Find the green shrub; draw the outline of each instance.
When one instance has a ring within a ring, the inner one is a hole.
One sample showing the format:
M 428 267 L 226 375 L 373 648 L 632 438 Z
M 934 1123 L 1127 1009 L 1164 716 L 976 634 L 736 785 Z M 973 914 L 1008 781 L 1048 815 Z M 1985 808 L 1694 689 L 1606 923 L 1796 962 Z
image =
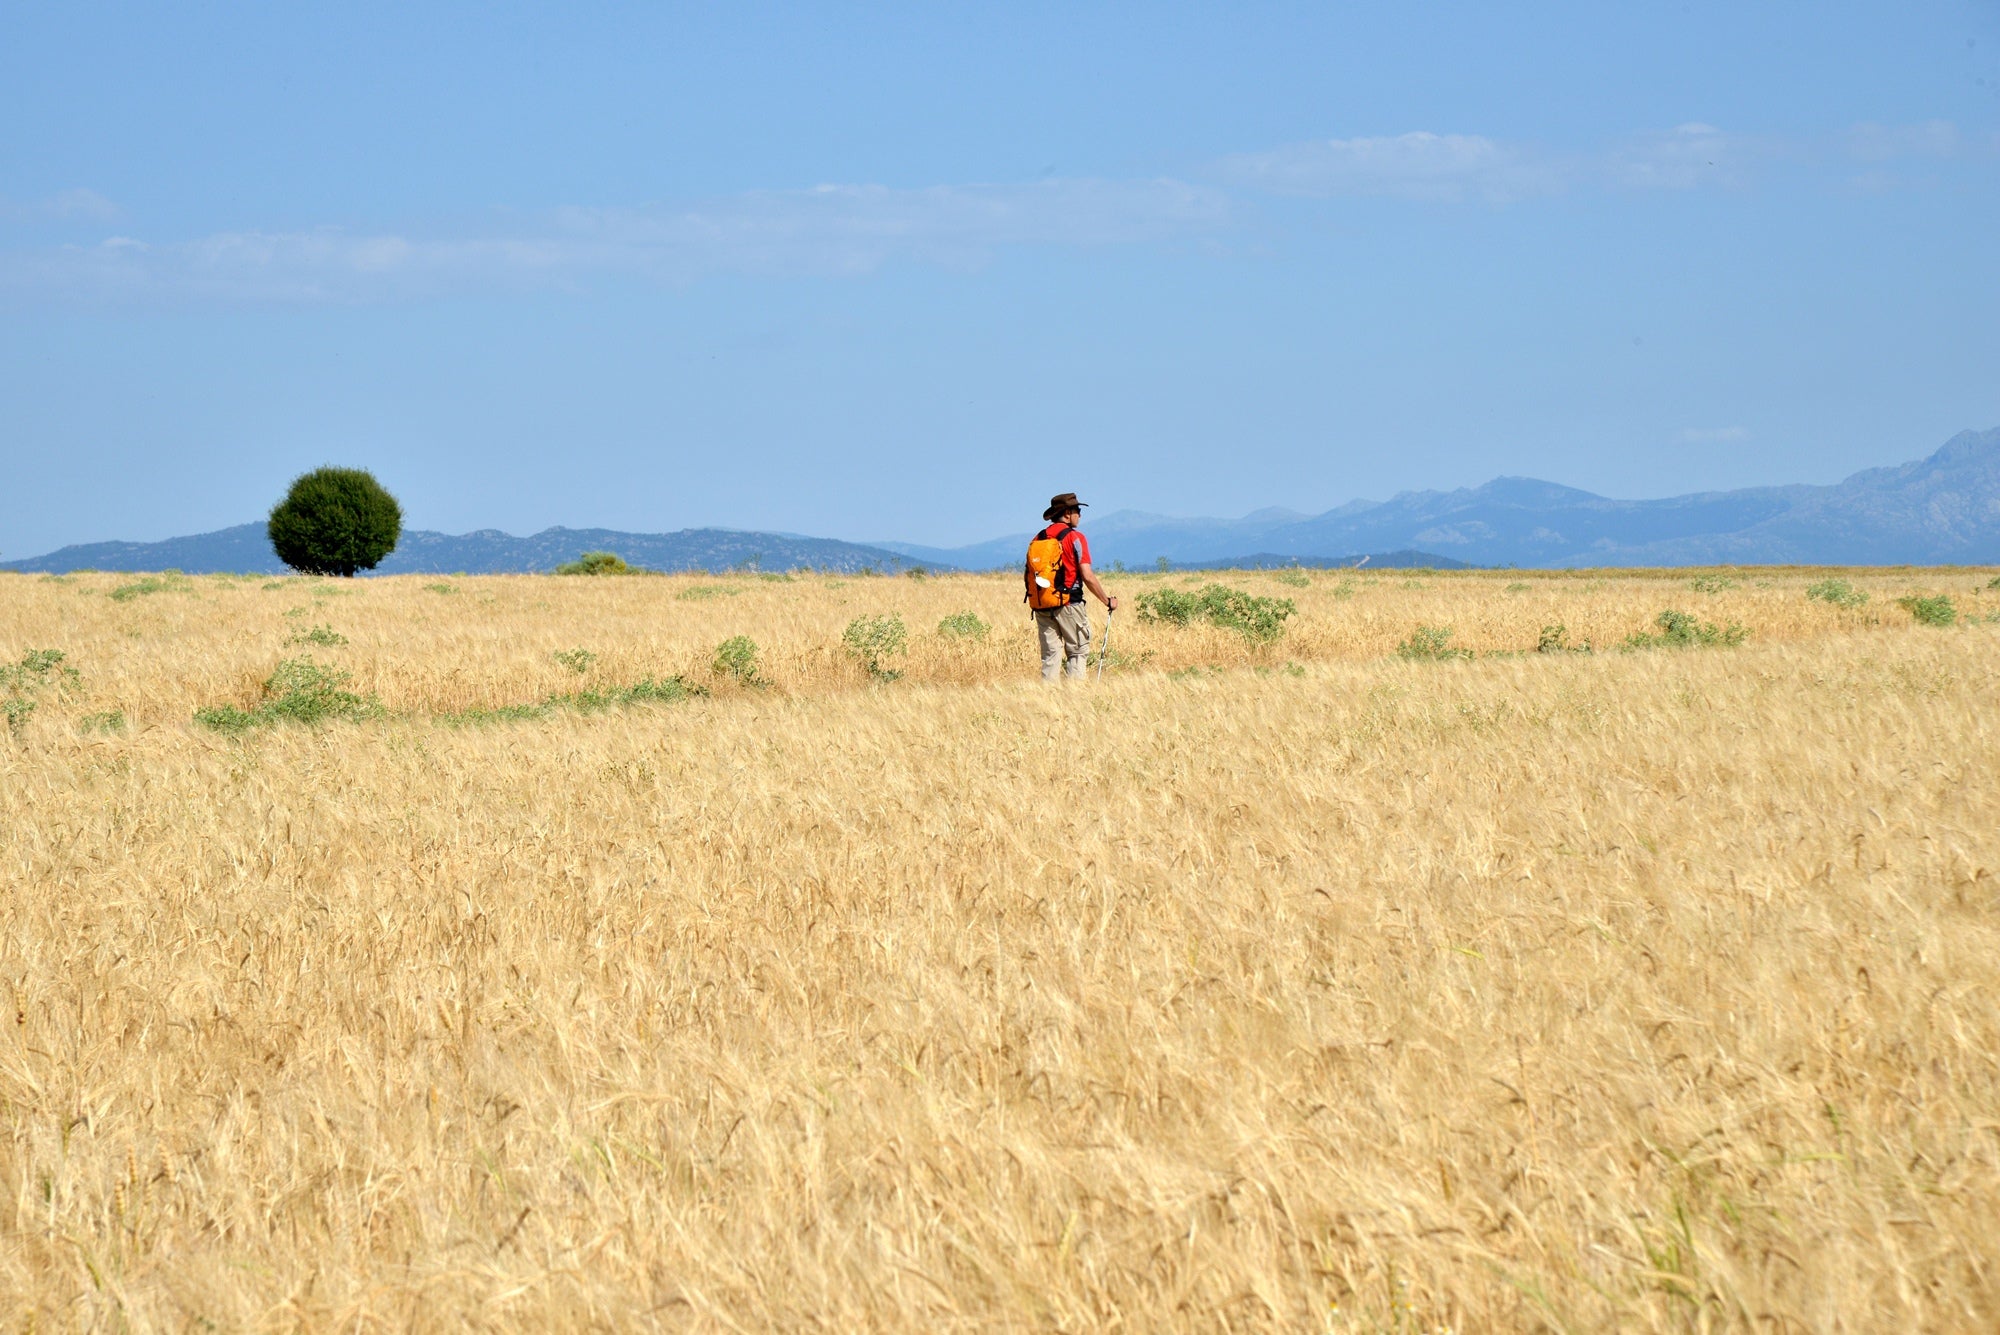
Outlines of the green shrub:
M 848 624 L 842 635 L 843 648 L 875 679 L 883 681 L 895 680 L 901 673 L 886 668 L 883 660 L 906 652 L 907 629 L 898 614 L 857 617 Z
M 758 686 L 763 684 L 757 672 L 758 645 L 750 636 L 738 635 L 725 640 L 716 646 L 711 667 L 716 675 L 729 678 L 747 686 Z
M 1853 609 L 1865 605 L 1869 600 L 1869 594 L 1858 589 L 1844 579 L 1830 578 L 1816 583 L 1807 588 L 1806 595 L 1809 599 L 1826 602 L 1843 609 Z
M 109 595 L 113 600 L 122 602 L 157 593 L 189 591 L 193 586 L 191 582 L 178 571 L 167 571 L 158 576 L 145 576 L 138 580 L 114 588 Z
M 1948 595 L 1937 595 L 1930 597 L 1912 596 L 1898 599 L 1897 604 L 1907 610 L 1915 621 L 1923 625 L 1941 627 L 1951 626 L 1957 621 L 1958 612 Z
M 458 592 L 457 588 L 452 584 L 444 582 L 434 582 L 422 586 L 429 592 L 442 595 L 451 595 Z
M 702 584 L 688 587 L 676 595 L 679 601 L 708 601 L 723 597 L 733 597 L 741 593 L 740 589 L 724 585 Z
M 78 727 L 87 732 L 99 732 L 108 734 L 123 732 L 126 726 L 126 718 L 122 710 L 113 710 L 85 714 L 78 722 Z
M 554 574 L 570 576 L 604 576 L 632 574 L 636 571 L 615 553 L 603 551 L 583 552 L 576 561 L 557 565 Z
M 1747 637 L 1747 629 L 1734 621 L 1723 627 L 1699 620 L 1692 615 L 1672 610 L 1660 612 L 1655 622 L 1657 633 L 1640 632 L 1628 637 L 1621 646 L 1627 650 L 1667 647 L 1728 647 L 1741 644 Z
M 359 570 L 371 569 L 396 548 L 401 533 L 402 511 L 398 502 L 365 470 L 324 467 L 298 477 L 267 519 L 267 530 L 274 552 L 289 568 L 311 574 L 351 577 Z
M 16 664 L 0 664 L 0 716 L 4 718 L 10 732 L 18 732 L 36 708 L 43 693 L 50 690 L 63 691 L 75 687 L 81 679 L 75 669 L 64 666 L 66 655 L 61 649 L 28 650 Z
M 195 722 L 216 731 L 240 732 L 251 727 L 285 722 L 312 725 L 339 720 L 356 720 L 381 714 L 380 705 L 347 689 L 352 676 L 347 671 L 319 664 L 309 656 L 281 661 L 262 687 L 262 699 L 253 710 L 244 710 L 229 704 L 197 710 Z
M 1397 652 L 1400 657 L 1414 661 L 1444 661 L 1473 658 L 1473 653 L 1469 649 L 1449 647 L 1454 630 L 1447 626 L 1420 626 L 1407 639 L 1398 645 Z
M 1273 577 L 1277 582 L 1292 587 L 1304 588 L 1311 586 L 1311 579 L 1304 571 L 1296 568 L 1291 568 L 1279 572 Z
M 1508 593 L 1518 593 L 1530 591 L 1532 586 L 1527 583 L 1518 581 L 1507 584 L 1504 591 Z
M 347 638 L 336 631 L 330 625 L 319 624 L 306 631 L 296 632 L 287 638 L 286 644 L 295 646 L 300 645 L 312 645 L 324 647 L 336 647 L 345 645 L 349 642 Z
M 1212 583 L 1196 592 L 1168 589 L 1149 591 L 1138 599 L 1139 620 L 1183 627 L 1201 621 L 1236 632 L 1255 645 L 1269 644 L 1282 636 L 1285 622 L 1296 610 L 1293 600 L 1258 596 Z
M 1536 653 L 1545 654 L 1576 653 L 1589 654 L 1594 650 L 1588 639 L 1579 644 L 1572 644 L 1568 639 L 1566 627 L 1562 622 L 1541 627 Z
M 1741 587 L 1736 579 L 1724 575 L 1710 573 L 1697 576 L 1689 582 L 1690 589 L 1704 593 L 1717 593 Z
M 333 720 L 358 718 L 375 711 L 358 695 L 346 689 L 352 675 L 347 671 L 318 664 L 309 655 L 283 661 L 263 685 L 264 700 L 261 710 L 271 721 L 282 720 L 311 725 Z
M 937 633 L 944 638 L 984 640 L 990 632 L 990 625 L 972 611 L 961 611 L 944 617 L 938 624 Z
M 580 675 L 586 673 L 598 660 L 598 654 L 580 647 L 565 651 L 555 651 L 551 657 L 559 664 Z

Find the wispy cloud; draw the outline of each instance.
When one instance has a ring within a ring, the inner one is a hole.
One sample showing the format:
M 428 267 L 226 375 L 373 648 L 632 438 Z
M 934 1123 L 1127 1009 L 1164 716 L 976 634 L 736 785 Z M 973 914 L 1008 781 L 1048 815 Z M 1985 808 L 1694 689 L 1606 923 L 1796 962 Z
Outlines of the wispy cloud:
M 39 200 L 15 201 L 0 197 L 0 222 L 17 223 L 63 221 L 103 222 L 117 217 L 119 213 L 117 206 L 97 192 L 83 188 L 73 188 Z
M 1390 136 L 1322 140 L 1225 158 L 1218 166 L 1221 176 L 1232 183 L 1277 194 L 1317 197 L 1374 196 L 1452 203 L 1467 200 L 1502 202 L 1561 189 L 1566 172 L 1563 166 L 1526 146 L 1503 143 L 1483 136 L 1416 131 Z
M 1592 164 L 1596 172 L 1610 184 L 1629 189 L 1688 190 L 1708 186 L 1745 184 L 1756 169 L 1784 154 L 1784 146 L 1773 138 L 1732 133 L 1702 122 L 1687 122 L 1670 130 L 1634 135 L 1605 153 Z
M 1688 444 L 1721 444 L 1748 441 L 1751 436 L 1750 430 L 1740 425 L 1700 428 L 1694 427 L 1684 428 L 1679 434 L 1680 442 Z
M 1946 120 L 1932 120 L 1911 125 L 1887 125 L 1865 121 L 1852 127 L 1846 137 L 1846 150 L 1851 157 L 1866 163 L 1885 163 L 1905 159 L 1945 159 L 1961 156 L 1980 146 L 1976 140 L 1963 134 L 1953 122 Z
M 1073 179 L 1014 185 L 975 185 L 904 189 L 870 185 L 756 192 L 682 207 L 566 208 L 481 236 L 362 235 L 332 228 L 287 233 L 227 232 L 181 242 L 150 242 L 120 235 L 91 246 L 68 246 L 0 255 L 0 287 L 119 299 L 142 298 L 360 302 L 432 296 L 479 287 L 580 287 L 602 277 L 624 275 L 678 283 L 719 272 L 838 275 L 864 273 L 899 260 L 970 267 L 1012 246 L 1102 246 L 1172 240 L 1213 231 L 1229 217 L 1228 197 L 1214 189 L 1171 180 L 1128 181 Z
M 1784 151 L 1776 140 L 1732 133 L 1706 123 L 1688 122 L 1668 130 L 1636 134 L 1603 148 L 1558 153 L 1530 143 L 1500 140 L 1481 135 L 1415 131 L 1396 135 L 1323 140 L 1229 157 L 1217 164 L 1218 175 L 1234 185 L 1275 194 L 1313 197 L 1376 196 L 1450 204 L 1466 202 L 1499 204 L 1586 187 L 1649 190 L 1681 190 L 1746 181 L 1754 168 Z

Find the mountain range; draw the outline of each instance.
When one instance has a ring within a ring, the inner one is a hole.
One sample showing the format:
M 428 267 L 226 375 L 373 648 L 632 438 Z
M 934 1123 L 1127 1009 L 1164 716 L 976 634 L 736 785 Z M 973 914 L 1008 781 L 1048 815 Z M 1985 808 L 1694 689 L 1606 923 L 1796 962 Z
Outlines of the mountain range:
M 1263 509 L 1239 519 L 1187 519 L 1122 510 L 1085 521 L 1097 564 L 1148 565 L 1163 557 L 1176 564 L 1226 564 L 1247 551 L 1270 557 L 1309 559 L 1339 553 L 1417 549 L 1474 565 L 1544 567 L 1746 564 L 2000 564 L 2000 428 L 1959 433 L 1923 460 L 1855 473 L 1837 484 L 1771 486 L 1649 500 L 1617 500 L 1537 479 L 1503 477 L 1471 489 L 1405 492 L 1383 502 L 1358 500 L 1316 516 L 1280 509 Z M 1020 559 L 1031 524 L 1018 533 L 959 548 L 935 548 L 890 541 L 875 544 L 920 560 L 970 569 L 1012 568 Z
M 1090 519 L 1087 527 L 1097 564 L 1220 566 L 1355 564 L 1365 552 L 1371 565 L 1571 567 L 1739 564 L 2000 564 L 2000 429 L 1962 432 L 1920 461 L 1859 472 L 1836 484 L 1771 486 L 1649 500 L 1616 500 L 1542 480 L 1504 477 L 1467 490 L 1404 492 L 1384 502 L 1358 500 L 1318 515 L 1266 508 L 1238 519 L 1176 518 L 1125 510 Z M 377 573 L 494 573 L 547 571 L 587 550 L 613 550 L 634 565 L 661 570 L 717 570 L 740 566 L 895 571 L 910 568 L 1012 569 L 1021 559 L 1032 522 L 1016 533 L 963 547 L 939 548 L 893 541 L 863 544 L 782 534 L 699 528 L 664 535 L 555 527 L 525 538 L 489 529 L 461 535 L 409 530 Z M 274 572 L 282 571 L 260 522 L 156 543 L 94 543 L 0 565 L 0 570 L 59 572 L 79 569 Z
M 404 530 L 396 549 L 373 572 L 381 574 L 514 573 L 547 572 L 587 551 L 614 551 L 633 566 L 664 571 L 719 570 L 746 567 L 777 571 L 802 568 L 847 572 L 864 570 L 899 571 L 923 563 L 899 553 L 858 544 L 793 535 L 696 528 L 662 535 L 554 527 L 524 538 L 489 529 L 455 536 L 427 530 Z M 0 564 L 0 570 L 59 573 L 87 569 L 120 571 L 176 569 L 189 573 L 283 573 L 286 568 L 271 549 L 264 522 L 258 521 L 204 534 L 147 543 L 108 542 L 69 546 L 44 556 Z

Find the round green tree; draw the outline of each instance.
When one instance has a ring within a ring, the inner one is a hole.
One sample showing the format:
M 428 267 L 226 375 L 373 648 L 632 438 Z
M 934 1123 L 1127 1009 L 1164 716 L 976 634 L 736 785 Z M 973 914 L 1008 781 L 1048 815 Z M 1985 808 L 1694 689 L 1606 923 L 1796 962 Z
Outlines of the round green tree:
M 324 467 L 298 477 L 268 518 L 267 531 L 274 551 L 285 564 L 302 573 L 351 577 L 359 570 L 372 569 L 395 548 L 401 532 L 401 505 L 365 470 Z

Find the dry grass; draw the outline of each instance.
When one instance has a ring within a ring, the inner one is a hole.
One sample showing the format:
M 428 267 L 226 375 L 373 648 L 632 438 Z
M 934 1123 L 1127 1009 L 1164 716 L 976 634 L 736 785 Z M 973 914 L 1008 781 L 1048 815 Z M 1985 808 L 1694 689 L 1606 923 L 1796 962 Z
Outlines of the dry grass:
M 1991 1330 L 2000 1324 L 2000 902 L 2000 628 L 1915 628 L 1892 595 L 1943 592 L 1986 615 L 2000 603 L 1971 572 L 1848 575 L 1875 597 L 1852 612 L 1805 600 L 1809 571 L 1703 594 L 1672 577 L 1319 575 L 1303 590 L 1257 575 L 1227 582 L 1300 601 L 1289 634 L 1271 649 L 1120 617 L 1113 646 L 1152 660 L 1086 689 L 1042 690 L 1009 580 L 554 580 L 192 583 L 116 602 L 121 577 L 0 578 L 0 660 L 59 647 L 82 675 L 0 743 L 0 1251 L 0 1306 L 36 1330 L 579 1329 Z M 319 650 L 389 711 L 371 722 L 220 736 L 190 726 L 195 708 L 252 701 L 295 630 L 323 621 L 351 642 Z M 1614 641 L 1670 606 L 1753 629 L 1744 649 L 1405 663 L 1392 650 L 1418 624 L 1448 625 L 1473 649 L 1531 649 L 1543 623 Z M 433 714 L 676 672 L 713 690 L 687 703 L 468 729 Z M 885 609 L 910 623 L 905 681 L 873 687 L 838 648 L 848 618 Z M 716 642 L 743 632 L 763 645 L 769 689 L 734 687 L 707 670 Z M 996 623 L 986 643 L 947 643 L 930 628 L 962 608 Z M 577 646 L 600 656 L 581 678 L 550 655 Z M 83 720 L 115 708 L 129 725 L 105 734 Z

